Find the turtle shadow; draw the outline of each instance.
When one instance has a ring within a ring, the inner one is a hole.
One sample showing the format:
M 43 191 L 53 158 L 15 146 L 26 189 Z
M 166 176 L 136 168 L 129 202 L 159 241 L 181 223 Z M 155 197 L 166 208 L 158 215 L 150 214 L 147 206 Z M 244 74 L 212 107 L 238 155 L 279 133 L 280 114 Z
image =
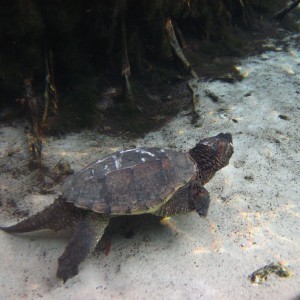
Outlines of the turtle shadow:
M 105 232 L 104 237 L 108 238 L 116 235 L 120 235 L 122 237 L 129 239 L 142 232 L 147 232 L 151 231 L 153 233 L 163 230 L 164 226 L 160 222 L 162 218 L 154 215 L 148 214 L 143 215 L 129 216 L 122 216 L 111 219 L 107 227 Z
M 149 214 L 142 214 L 144 215 L 128 216 L 121 216 L 113 218 L 110 221 L 101 240 L 96 247 L 95 252 L 103 251 L 107 246 L 108 241 L 112 241 L 113 243 L 122 239 L 126 243 L 125 239 L 144 240 L 151 236 L 152 239 L 160 239 L 162 235 L 168 234 L 173 235 L 165 226 L 161 224 L 161 217 Z

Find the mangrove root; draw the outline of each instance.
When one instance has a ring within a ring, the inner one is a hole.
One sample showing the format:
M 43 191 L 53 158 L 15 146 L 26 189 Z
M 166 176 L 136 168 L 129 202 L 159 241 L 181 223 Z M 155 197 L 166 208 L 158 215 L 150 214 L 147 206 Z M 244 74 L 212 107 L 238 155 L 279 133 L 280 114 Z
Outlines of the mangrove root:
M 188 85 L 188 86 L 190 90 L 192 93 L 192 113 L 191 111 L 192 117 L 192 124 L 196 124 L 200 118 L 199 114 L 196 109 L 197 99 L 196 99 L 197 97 L 193 86 L 191 82 L 189 80 Z
M 124 96 L 129 108 L 134 109 L 136 109 L 136 107 L 134 99 L 130 82 L 130 78 L 131 74 L 130 65 L 128 56 L 127 39 L 126 18 L 126 7 L 127 5 L 126 0 L 120 0 L 120 13 L 121 23 L 122 45 L 122 76 L 124 76 L 125 80 L 125 84 L 124 89 L 125 87 Z
M 49 108 L 50 98 L 51 96 L 51 102 L 53 105 L 53 109 L 56 113 L 58 109 L 58 105 L 57 92 L 54 80 L 53 59 L 51 50 L 48 50 L 46 54 L 45 62 L 46 68 L 45 86 L 44 95 L 44 109 L 41 123 L 41 127 L 44 128 L 46 125 L 47 121 L 47 117 Z
M 289 6 L 282 10 L 278 13 L 275 15 L 275 19 L 281 20 L 282 19 L 292 10 L 297 7 L 300 2 L 300 0 L 295 0 L 297 1 L 293 1 Z
M 39 103 L 37 97 L 34 96 L 34 94 L 32 86 L 32 79 L 25 79 L 24 82 L 24 90 L 25 90 L 23 99 L 20 99 L 28 105 L 31 119 L 31 131 L 32 137 L 31 137 L 29 142 L 33 155 L 33 159 L 39 164 L 41 163 L 42 145 L 42 140 L 40 134 L 40 127 L 39 122 L 40 108 Z
M 166 29 L 168 36 L 170 40 L 170 43 L 176 55 L 182 63 L 184 67 L 189 73 L 193 78 L 198 79 L 198 76 L 185 56 L 180 46 L 178 41 L 173 27 L 172 22 L 170 18 L 169 17 L 166 23 Z

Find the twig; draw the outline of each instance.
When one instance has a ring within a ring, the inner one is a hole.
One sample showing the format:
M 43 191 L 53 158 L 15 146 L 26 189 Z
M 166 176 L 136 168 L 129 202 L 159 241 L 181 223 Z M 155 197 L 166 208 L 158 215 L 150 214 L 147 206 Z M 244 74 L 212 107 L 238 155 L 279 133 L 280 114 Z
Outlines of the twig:
M 50 95 L 52 95 L 52 101 L 54 108 L 55 111 L 57 111 L 57 101 L 58 103 L 57 96 L 57 92 L 54 80 L 53 63 L 52 52 L 51 50 L 47 51 L 47 52 L 45 56 L 46 72 L 45 82 L 46 82 L 45 86 L 44 97 L 45 102 L 44 107 L 43 115 L 41 125 L 43 128 L 46 124 L 47 116 L 49 107 L 50 99 Z M 54 101 L 53 99 L 54 96 Z
M 122 41 L 122 74 L 125 78 L 125 84 L 126 92 L 125 96 L 128 103 L 130 107 L 134 108 L 134 98 L 132 92 L 130 81 L 131 72 L 129 60 L 128 56 L 127 43 L 127 37 L 126 20 L 125 15 L 126 17 L 126 0 L 120 0 L 120 9 L 121 21 Z
M 168 17 L 166 24 L 166 30 L 169 37 L 171 46 L 172 46 L 175 52 L 175 53 L 180 60 L 193 78 L 198 79 L 198 76 L 185 56 L 179 44 L 175 34 L 171 19 L 169 18 Z
M 297 7 L 300 2 L 300 0 L 295 0 L 297 1 L 292 2 L 289 6 L 282 10 L 278 13 L 275 15 L 275 19 L 281 20 L 282 19 L 292 10 Z
M 27 102 L 30 111 L 31 121 L 31 130 L 33 139 L 30 143 L 31 149 L 32 150 L 34 159 L 40 164 L 41 163 L 42 145 L 42 141 L 40 136 L 39 115 L 39 106 L 38 101 L 34 94 L 32 87 L 32 79 L 25 79 L 24 82 L 24 86 L 25 92 L 24 94 L 25 102 Z
M 192 93 L 192 108 L 193 106 L 192 113 L 192 124 L 196 124 L 198 121 L 200 117 L 199 113 L 197 112 L 196 107 L 197 102 L 196 99 L 197 97 L 195 93 L 195 90 L 191 82 L 189 80 L 188 85 L 188 86 L 190 90 Z
M 182 49 L 186 49 L 187 48 L 185 40 L 181 31 L 179 27 L 175 25 L 175 31 L 178 37 L 179 42 L 181 45 Z

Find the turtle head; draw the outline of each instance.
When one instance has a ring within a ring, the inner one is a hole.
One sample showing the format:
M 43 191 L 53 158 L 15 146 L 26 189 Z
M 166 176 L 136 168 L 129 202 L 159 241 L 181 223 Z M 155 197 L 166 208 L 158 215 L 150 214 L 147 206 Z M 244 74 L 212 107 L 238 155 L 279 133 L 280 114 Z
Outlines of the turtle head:
M 230 159 L 233 153 L 232 135 L 229 133 L 220 133 L 218 135 L 201 140 L 196 146 L 189 151 L 190 156 L 192 160 L 196 163 L 198 170 L 198 176 L 202 184 L 206 183 L 214 176 L 215 172 L 228 165 Z

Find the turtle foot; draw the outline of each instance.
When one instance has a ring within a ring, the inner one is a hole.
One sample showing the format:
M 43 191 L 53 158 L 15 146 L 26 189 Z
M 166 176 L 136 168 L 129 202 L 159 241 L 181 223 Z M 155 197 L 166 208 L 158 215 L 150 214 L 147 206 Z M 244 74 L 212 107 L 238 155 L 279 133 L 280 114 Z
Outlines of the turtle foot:
M 62 279 L 64 283 L 70 278 L 71 278 L 77 275 L 78 273 L 78 265 L 74 265 L 68 256 L 62 255 L 58 260 L 59 263 L 56 275 L 58 278 Z

